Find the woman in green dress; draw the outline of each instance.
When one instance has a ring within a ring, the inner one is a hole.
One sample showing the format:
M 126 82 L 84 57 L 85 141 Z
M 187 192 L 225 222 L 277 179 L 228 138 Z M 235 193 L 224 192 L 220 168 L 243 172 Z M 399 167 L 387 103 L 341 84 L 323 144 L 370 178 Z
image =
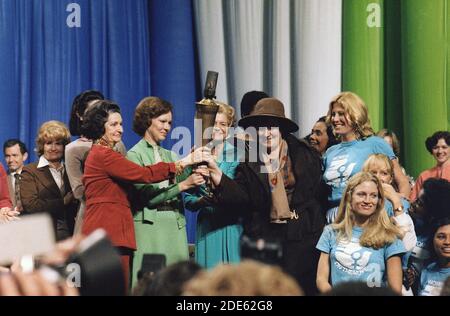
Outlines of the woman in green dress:
M 189 170 L 185 170 L 185 173 L 179 176 L 171 184 L 168 180 L 154 184 L 139 184 L 135 185 L 139 202 L 134 207 L 134 219 L 137 249 L 134 253 L 132 271 L 132 286 L 136 286 L 138 273 L 141 267 L 144 254 L 165 254 L 167 265 L 189 259 L 186 229 L 186 224 L 181 193 L 204 183 L 204 178 L 198 174 L 188 175 Z M 147 97 L 140 102 L 135 111 L 133 123 L 133 130 L 143 138 L 132 148 L 128 151 L 127 158 L 132 161 L 142 166 L 154 164 L 161 161 L 166 162 L 173 162 L 178 160 L 176 154 L 163 148 L 159 145 L 167 136 L 171 128 L 172 120 L 172 107 L 170 103 L 157 97 Z
M 240 263 L 240 240 L 242 232 L 242 227 L 239 223 L 239 217 L 233 210 L 209 206 L 208 195 L 204 185 L 197 189 L 197 194 L 185 194 L 185 200 L 186 208 L 199 211 L 197 221 L 195 258 L 197 263 L 203 267 L 210 269 L 221 263 Z M 239 154 L 235 147 L 227 141 L 234 138 L 229 136 L 229 130 L 234 122 L 234 108 L 228 105 L 218 102 L 219 108 L 215 121 L 214 129 L 212 135 L 214 147 L 212 152 L 217 163 L 222 172 L 231 178 L 234 178 L 236 168 L 239 164 Z

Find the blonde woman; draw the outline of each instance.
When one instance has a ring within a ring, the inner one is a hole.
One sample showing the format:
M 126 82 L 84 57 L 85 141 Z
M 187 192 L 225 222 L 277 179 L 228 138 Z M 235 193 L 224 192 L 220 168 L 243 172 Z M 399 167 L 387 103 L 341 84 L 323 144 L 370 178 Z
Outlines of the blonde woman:
M 391 218 L 395 221 L 396 225 L 400 227 L 404 235 L 402 240 L 407 251 L 411 251 L 416 246 L 417 240 L 412 219 L 408 214 L 409 202 L 397 192 L 392 185 L 393 177 L 393 168 L 392 161 L 384 155 L 380 154 L 370 155 L 363 166 L 363 171 L 368 172 L 376 176 L 381 182 L 385 198 L 385 208 L 388 215 Z
M 331 100 L 327 116 L 327 120 L 332 124 L 334 133 L 341 140 L 340 144 L 330 147 L 325 154 L 323 158 L 324 172 L 324 180 L 331 188 L 327 217 L 328 223 L 332 222 L 336 215 L 338 205 L 349 178 L 361 170 L 364 162 L 371 154 L 383 154 L 387 156 L 392 160 L 394 168 L 394 180 L 401 194 L 405 197 L 409 197 L 410 186 L 407 178 L 402 171 L 397 158 L 391 147 L 382 138 L 374 136 L 374 133 L 370 124 L 367 107 L 361 98 L 352 92 L 342 92 Z
M 331 225 L 326 226 L 316 248 L 321 251 L 317 274 L 317 286 L 321 293 L 328 291 L 337 284 L 348 281 L 363 281 L 370 287 L 380 287 L 388 284 L 396 293 L 401 293 L 402 285 L 402 276 L 401 257 L 406 250 L 399 239 L 402 235 L 400 230 L 390 220 L 384 208 L 384 195 L 381 183 L 376 176 L 366 172 L 359 172 L 349 180 L 341 201 L 336 221 Z
M 40 126 L 36 140 L 37 153 L 39 157 L 38 161 L 25 166 L 21 174 L 20 189 L 22 205 L 25 213 L 34 213 L 45 212 L 50 214 L 53 220 L 57 240 L 65 239 L 69 237 L 73 234 L 76 212 L 78 207 L 78 203 L 73 194 L 63 160 L 65 147 L 70 141 L 70 134 L 69 130 L 64 123 L 57 121 L 48 121 Z
M 232 210 L 218 206 L 213 208 L 208 202 L 206 192 L 203 185 L 196 194 L 186 194 L 185 198 L 186 208 L 199 211 L 197 222 L 195 259 L 198 264 L 205 268 L 212 268 L 221 263 L 240 263 L 240 239 L 242 232 L 242 227 L 238 222 L 238 216 Z M 214 145 L 213 154 L 219 168 L 230 178 L 234 180 L 236 168 L 239 164 L 239 159 L 235 156 L 236 148 L 227 141 L 229 134 L 229 129 L 233 125 L 235 116 L 234 108 L 226 104 L 220 103 L 218 112 L 216 116 L 212 137 Z

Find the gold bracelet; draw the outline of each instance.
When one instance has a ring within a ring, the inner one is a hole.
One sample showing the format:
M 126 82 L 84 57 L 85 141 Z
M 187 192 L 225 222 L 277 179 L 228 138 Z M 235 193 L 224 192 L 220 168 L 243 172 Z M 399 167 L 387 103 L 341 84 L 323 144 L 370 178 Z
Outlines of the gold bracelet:
M 175 170 L 175 175 L 178 176 L 182 174 L 185 168 L 182 164 L 181 161 L 177 161 L 176 163 L 175 161 L 175 166 L 176 172 Z

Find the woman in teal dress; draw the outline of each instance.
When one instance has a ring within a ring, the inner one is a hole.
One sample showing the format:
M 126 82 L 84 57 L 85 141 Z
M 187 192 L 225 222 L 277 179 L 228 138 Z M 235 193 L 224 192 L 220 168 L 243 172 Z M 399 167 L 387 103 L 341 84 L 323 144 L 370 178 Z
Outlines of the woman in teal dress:
M 141 267 L 144 254 L 165 254 L 167 265 L 189 259 L 185 219 L 181 193 L 204 183 L 204 177 L 195 173 L 189 176 L 189 170 L 185 170 L 183 174 L 179 176 L 171 184 L 168 180 L 155 184 L 135 184 L 137 202 L 134 206 L 134 220 L 137 249 L 134 254 L 132 268 L 132 287 L 136 285 L 138 273 Z M 166 162 L 174 162 L 178 160 L 174 152 L 164 149 L 159 145 L 167 136 L 171 128 L 172 118 L 172 107 L 170 103 L 156 97 L 147 97 L 140 102 L 136 108 L 133 123 L 133 130 L 139 135 L 143 137 L 135 146 L 128 151 L 127 158 L 132 161 L 142 166 L 154 164 L 161 161 Z
M 197 194 L 185 194 L 185 200 L 186 208 L 199 211 L 197 219 L 196 241 L 195 256 L 196 262 L 205 268 L 212 268 L 221 263 L 240 263 L 240 239 L 242 232 L 242 226 L 239 224 L 238 215 L 234 214 L 232 210 L 208 206 L 208 193 L 204 185 L 197 189 Z M 219 109 L 215 120 L 215 124 L 213 132 L 213 140 L 214 146 L 213 153 L 220 169 L 230 178 L 234 178 L 235 170 L 239 163 L 239 155 L 237 155 L 236 148 L 227 141 L 229 129 L 233 124 L 234 120 L 234 109 L 230 106 L 225 104 L 219 103 Z

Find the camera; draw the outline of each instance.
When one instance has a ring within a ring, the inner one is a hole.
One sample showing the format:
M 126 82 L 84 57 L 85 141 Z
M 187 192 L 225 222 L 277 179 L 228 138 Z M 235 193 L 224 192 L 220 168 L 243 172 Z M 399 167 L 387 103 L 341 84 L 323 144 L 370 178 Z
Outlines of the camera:
M 252 238 L 245 235 L 241 239 L 241 257 L 243 258 L 250 259 L 273 265 L 281 265 L 282 261 L 283 254 L 282 247 L 282 243 L 275 239 Z
M 98 229 L 81 241 L 74 252 L 61 264 L 49 264 L 48 254 L 55 250 L 55 238 L 52 220 L 48 214 L 29 215 L 18 221 L 0 225 L 0 240 L 4 241 L 0 254 L 0 265 L 9 265 L 18 260 L 23 272 L 31 272 L 36 269 L 40 269 L 51 283 L 64 281 L 70 286 L 77 287 L 82 296 L 95 296 L 102 295 L 109 296 L 124 295 L 126 291 L 125 281 L 120 256 L 116 248 L 111 243 L 104 230 Z

